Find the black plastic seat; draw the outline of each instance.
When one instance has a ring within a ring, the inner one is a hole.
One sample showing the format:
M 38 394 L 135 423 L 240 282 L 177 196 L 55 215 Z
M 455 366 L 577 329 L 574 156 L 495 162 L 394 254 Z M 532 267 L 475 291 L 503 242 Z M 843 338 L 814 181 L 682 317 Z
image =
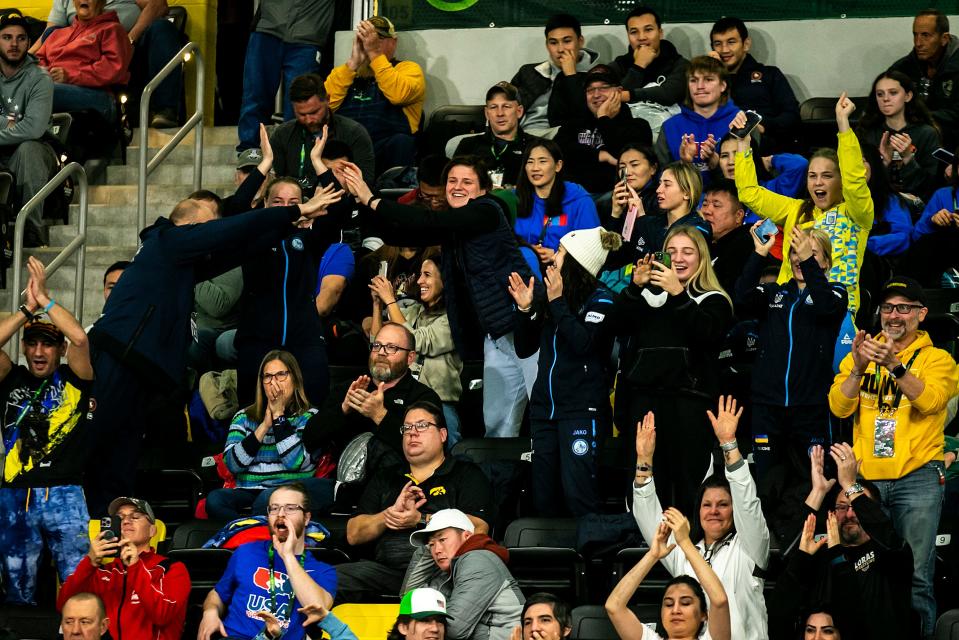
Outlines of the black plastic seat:
M 572 518 L 519 518 L 507 526 L 503 542 L 510 554 L 509 569 L 526 595 L 539 591 L 553 592 L 572 602 L 586 601 L 586 571 L 584 558 L 576 551 L 576 520 Z

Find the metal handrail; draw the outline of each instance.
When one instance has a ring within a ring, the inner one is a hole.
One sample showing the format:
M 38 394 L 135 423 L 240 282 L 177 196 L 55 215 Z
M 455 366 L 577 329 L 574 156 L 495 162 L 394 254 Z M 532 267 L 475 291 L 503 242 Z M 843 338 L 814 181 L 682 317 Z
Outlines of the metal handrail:
M 86 173 L 82 165 L 76 162 L 71 162 L 62 169 L 33 196 L 18 212 L 15 223 L 13 253 L 12 289 L 10 311 L 17 314 L 23 292 L 14 293 L 20 285 L 23 269 L 23 262 L 25 226 L 29 213 L 41 205 L 48 196 L 61 184 L 71 176 L 76 176 L 77 182 L 75 188 L 79 190 L 79 213 L 77 234 L 71 241 L 45 268 L 47 277 L 52 275 L 75 253 L 79 250 L 76 263 L 74 305 L 76 317 L 81 318 L 83 308 L 88 200 L 88 182 Z M 20 344 L 19 340 L 9 340 L 9 356 L 14 363 L 18 361 Z
M 194 172 L 193 191 L 200 190 L 202 180 L 203 126 L 205 92 L 204 88 L 205 70 L 203 58 L 199 46 L 191 41 L 186 44 L 157 74 L 144 88 L 140 104 L 140 143 L 137 210 L 137 234 L 146 227 L 146 216 L 147 178 L 185 137 L 191 130 L 196 129 L 194 144 Z M 196 59 L 195 112 L 167 143 L 148 161 L 148 124 L 150 99 L 154 90 L 169 74 L 183 62 L 189 61 L 192 56 Z

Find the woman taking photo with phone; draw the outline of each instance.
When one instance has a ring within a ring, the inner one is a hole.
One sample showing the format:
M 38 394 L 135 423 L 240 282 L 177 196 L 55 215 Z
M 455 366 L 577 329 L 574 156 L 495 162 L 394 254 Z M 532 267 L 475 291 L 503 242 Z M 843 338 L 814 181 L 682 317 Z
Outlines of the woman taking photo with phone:
M 566 233 L 580 229 L 593 228 L 599 225 L 596 207 L 590 195 L 580 185 L 562 180 L 563 158 L 561 148 L 553 140 L 538 140 L 525 150 L 522 161 L 523 166 L 516 189 L 517 201 L 517 213 L 514 230 L 520 241 L 535 252 L 541 266 L 551 264 L 560 240 Z
M 788 257 L 792 226 L 797 225 L 804 229 L 810 227 L 822 229 L 830 238 L 833 254 L 829 280 L 843 284 L 849 292 L 849 308 L 853 316 L 859 308 L 859 272 L 874 217 L 874 205 L 866 180 L 863 158 L 859 143 L 849 124 L 849 118 L 856 107 L 844 92 L 835 106 L 838 131 L 838 152 L 831 149 L 820 149 L 811 156 L 806 181 L 809 198 L 803 200 L 782 196 L 760 186 L 757 181 L 753 154 L 745 140 L 740 140 L 735 160 L 735 179 L 740 201 L 762 217 L 772 220 L 784 230 L 783 254 Z M 793 273 L 789 260 L 784 260 L 779 275 L 779 282 L 787 282 Z M 742 126 L 746 116 L 739 113 L 730 126 Z
M 675 507 L 665 512 L 649 544 L 649 550 L 637 564 L 623 577 L 612 591 L 605 604 L 606 611 L 619 637 L 625 640 L 695 640 L 704 636 L 714 640 L 731 640 L 730 606 L 726 591 L 716 573 L 690 540 L 690 523 Z M 680 551 L 692 566 L 696 578 L 686 575 L 677 576 L 668 582 L 663 594 L 658 624 L 642 622 L 628 606 L 630 600 L 656 563 Z M 671 532 L 674 542 L 669 543 Z
M 615 331 L 613 295 L 595 279 L 609 251 L 617 248 L 621 240 L 618 234 L 596 227 L 567 233 L 561 240 L 552 265 L 547 268 L 544 280 L 548 302 L 547 310 L 534 310 L 532 280 L 526 282 L 516 273 L 510 274 L 509 291 L 517 306 L 516 350 L 520 357 L 530 356 L 539 351 L 538 373 L 531 396 L 529 411 L 533 445 L 532 497 L 535 511 L 540 516 L 566 516 L 565 505 L 575 518 L 596 512 L 600 502 L 597 480 L 599 446 L 611 431 L 609 359 Z
M 874 80 L 865 111 L 855 130 L 862 143 L 871 144 L 879 148 L 882 159 L 882 165 L 892 187 L 897 192 L 908 193 L 924 200 L 931 194 L 938 180 L 939 162 L 932 154 L 941 144 L 941 138 L 930 113 L 915 88 L 913 81 L 900 71 L 891 70 L 882 73 Z
M 719 393 L 719 365 L 717 359 L 721 342 L 732 324 L 733 308 L 730 298 L 721 288 L 712 268 L 708 246 L 702 232 L 691 226 L 678 226 L 669 231 L 663 251 L 648 255 L 636 264 L 630 285 L 617 297 L 616 306 L 620 318 L 629 318 L 629 324 L 622 329 L 627 338 L 621 350 L 615 409 L 616 423 L 626 438 L 642 417 L 653 410 L 666 428 L 662 433 L 662 445 L 656 464 L 662 474 L 656 488 L 662 502 L 687 510 L 691 508 L 713 445 L 706 413 Z

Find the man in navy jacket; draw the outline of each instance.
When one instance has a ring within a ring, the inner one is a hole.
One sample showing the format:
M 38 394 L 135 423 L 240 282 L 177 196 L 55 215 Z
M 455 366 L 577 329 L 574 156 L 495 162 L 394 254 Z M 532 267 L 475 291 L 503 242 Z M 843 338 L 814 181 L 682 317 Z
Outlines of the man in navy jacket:
M 96 379 L 94 429 L 101 453 L 91 465 L 87 498 L 92 513 L 105 513 L 109 499 L 118 494 L 135 495 L 133 484 L 149 399 L 158 392 L 174 389 L 185 373 L 186 351 L 191 338 L 190 318 L 195 284 L 237 266 L 249 253 L 268 248 L 293 231 L 298 221 L 326 214 L 326 207 L 339 199 L 341 193 L 320 192 L 308 203 L 285 207 L 274 207 L 220 219 L 208 202 L 188 199 L 177 204 L 168 218 L 161 217 L 141 232 L 141 246 L 105 305 L 103 314 L 90 331 Z

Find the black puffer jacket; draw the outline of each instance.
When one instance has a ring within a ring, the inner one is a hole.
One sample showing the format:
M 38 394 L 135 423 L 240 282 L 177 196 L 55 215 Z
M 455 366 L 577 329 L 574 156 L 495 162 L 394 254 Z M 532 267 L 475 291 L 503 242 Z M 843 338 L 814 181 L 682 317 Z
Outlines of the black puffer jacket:
M 630 102 L 644 101 L 653 102 L 667 106 L 683 103 L 686 93 L 685 71 L 688 61 L 681 56 L 673 44 L 666 40 L 660 40 L 660 54 L 645 69 L 635 65 L 631 46 L 625 54 L 614 59 L 609 65 L 622 77 L 621 86 L 630 91 Z

